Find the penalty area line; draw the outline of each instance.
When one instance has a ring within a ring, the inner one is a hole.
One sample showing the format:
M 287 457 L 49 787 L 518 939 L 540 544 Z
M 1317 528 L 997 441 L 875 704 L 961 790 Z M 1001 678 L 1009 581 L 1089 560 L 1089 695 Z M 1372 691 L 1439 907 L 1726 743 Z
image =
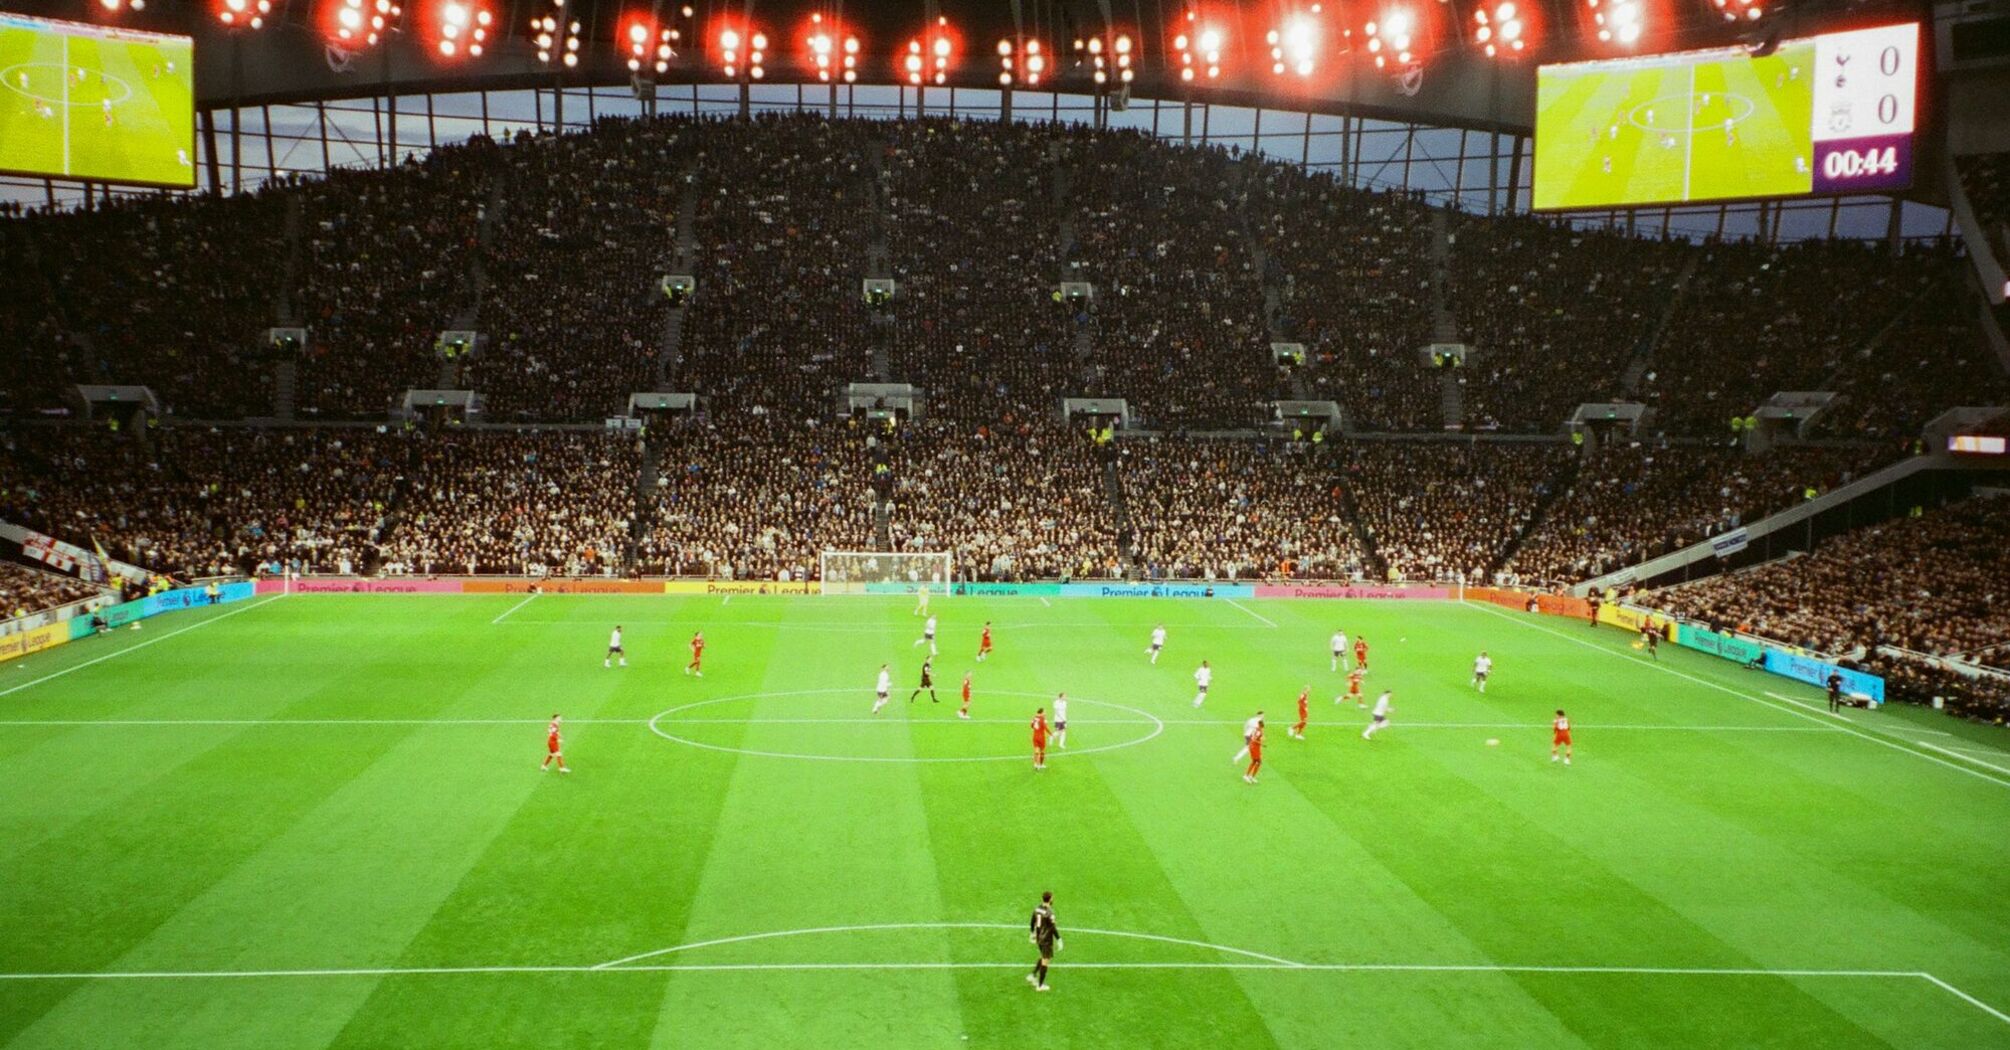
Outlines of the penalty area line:
M 1225 602 L 1259 621 L 1269 628 L 1275 629 L 1279 626 L 1273 621 L 1236 601 L 1230 598 L 1224 598 Z
M 531 594 L 490 621 L 492 625 L 499 624 L 516 612 L 531 603 L 539 595 Z
M 1933 974 L 1922 971 L 1913 975 L 1929 982 L 1975 1007 L 2007 1025 L 2010 1025 L 2010 1015 L 1990 1005 Z
M 0 697 L 4 697 L 108 660 L 123 656 L 157 643 L 255 609 L 280 599 L 284 595 L 273 595 L 267 598 L 178 629 L 155 635 L 136 644 L 79 663 L 43 676 L 32 681 L 0 690 Z

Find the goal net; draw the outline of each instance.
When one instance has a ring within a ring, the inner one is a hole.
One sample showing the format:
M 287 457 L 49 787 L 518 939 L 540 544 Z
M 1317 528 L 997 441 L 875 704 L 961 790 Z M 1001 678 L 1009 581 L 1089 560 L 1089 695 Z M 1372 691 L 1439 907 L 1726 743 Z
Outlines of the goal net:
M 914 553 L 838 551 L 824 551 L 820 559 L 821 594 L 913 593 L 926 586 L 935 595 L 945 594 L 951 577 L 951 555 L 946 552 Z

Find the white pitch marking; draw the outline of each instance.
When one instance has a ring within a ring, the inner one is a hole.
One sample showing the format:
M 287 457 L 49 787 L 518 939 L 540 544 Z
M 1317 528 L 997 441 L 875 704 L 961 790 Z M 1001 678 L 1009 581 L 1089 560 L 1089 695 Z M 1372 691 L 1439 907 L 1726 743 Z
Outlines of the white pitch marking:
M 1252 610 L 1233 599 L 1224 599 L 1226 603 L 1253 617 L 1269 628 L 1275 629 L 1279 626 L 1273 621 Z
M 491 621 L 492 625 L 501 623 L 512 614 L 532 602 L 539 595 L 531 594 L 496 617 Z
M 162 727 L 185 726 L 207 727 L 354 726 L 513 726 L 548 725 L 549 719 L 328 719 L 300 718 L 296 719 L 218 719 L 0 720 L 0 727 Z M 647 725 L 648 719 L 586 719 L 567 719 L 566 725 Z
M 1936 976 L 1922 971 L 1914 975 L 1928 981 L 2005 1023 L 2010 1025 L 2010 1015 L 1993 1007 Z
M 180 719 L 0 719 L 0 728 L 136 728 L 189 726 L 193 727 L 496 726 L 548 725 L 546 718 L 440 719 L 358 718 Z M 1008 718 L 932 719 L 867 718 L 698 718 L 658 720 L 663 725 L 860 724 L 910 727 L 985 724 L 1025 725 L 1024 719 Z M 1603 725 L 1584 722 L 1578 728 L 1603 732 L 1620 731 L 1811 733 L 1823 732 L 1822 727 L 1782 726 L 1635 724 Z M 1231 719 L 1082 718 L 1072 720 L 1083 725 L 1237 726 L 1244 722 Z M 1550 728 L 1548 723 L 1404 722 L 1408 729 L 1491 729 L 1537 731 Z M 651 718 L 579 718 L 566 721 L 571 725 L 649 725 Z
M 600 970 L 621 968 L 631 963 L 675 953 L 739 943 L 821 934 L 927 929 L 1023 930 L 1018 924 L 972 923 L 896 923 L 834 926 L 776 931 L 734 936 L 659 949 L 598 964 L 593 969 Z M 1072 928 L 1079 934 L 1134 939 L 1192 947 L 1248 957 L 1273 966 L 1297 968 L 1302 964 L 1263 953 L 1200 941 L 1152 934 L 1085 928 Z
M 1938 745 L 1925 741 L 1909 741 L 1917 746 L 1926 748 L 1970 762 L 2001 773 L 2010 774 L 2010 769 L 1985 760 L 1967 752 Z
M 1752 702 L 1827 726 L 1831 729 L 1931 762 L 2004 788 L 2010 788 L 2010 781 L 1919 751 L 1908 745 L 1922 742 L 1910 741 L 1898 742 L 1852 728 L 1845 721 L 1826 718 L 1789 707 L 1781 707 L 1715 682 L 1682 672 L 1660 663 L 1645 665 Z M 1549 634 L 1612 655 L 1617 655 L 1607 648 L 1541 625 L 1517 619 L 1504 611 L 1496 611 L 1489 604 L 1469 602 L 1464 604 L 1495 614 L 1533 630 Z
M 623 624 L 638 626 L 702 626 L 709 630 L 728 630 L 738 628 L 776 628 L 833 632 L 884 633 L 889 629 L 882 624 L 851 621 L 822 622 L 798 620 L 775 620 L 714 622 L 699 618 L 682 619 L 623 619 Z M 1058 622 L 1042 621 L 1038 622 L 1007 622 L 994 624 L 998 629 L 1020 631 L 1046 629 L 1073 630 L 1087 628 L 1121 630 L 1121 626 L 1104 621 Z M 1273 628 L 1257 623 L 1167 622 L 1168 629 L 1184 628 L 1217 630 L 1268 630 Z M 597 627 L 592 621 L 548 619 L 529 619 L 518 617 L 506 622 L 515 625 Z
M 1038 599 L 1044 607 L 1051 607 L 1051 602 L 1046 597 L 1042 596 Z
M 20 685 L 0 690 L 0 697 L 7 696 L 104 661 L 119 657 L 176 636 L 252 610 L 280 599 L 284 595 L 273 595 L 267 598 L 178 629 L 153 636 L 146 640 L 110 653 L 87 660 Z

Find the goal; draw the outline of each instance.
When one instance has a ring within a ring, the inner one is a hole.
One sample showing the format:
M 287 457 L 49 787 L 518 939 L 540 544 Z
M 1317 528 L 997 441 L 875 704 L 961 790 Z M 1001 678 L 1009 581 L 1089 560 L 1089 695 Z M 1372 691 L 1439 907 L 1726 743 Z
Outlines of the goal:
M 820 559 L 820 585 L 822 594 L 914 593 L 926 585 L 936 595 L 945 594 L 951 577 L 951 556 L 948 552 L 906 553 L 863 551 L 824 551 Z

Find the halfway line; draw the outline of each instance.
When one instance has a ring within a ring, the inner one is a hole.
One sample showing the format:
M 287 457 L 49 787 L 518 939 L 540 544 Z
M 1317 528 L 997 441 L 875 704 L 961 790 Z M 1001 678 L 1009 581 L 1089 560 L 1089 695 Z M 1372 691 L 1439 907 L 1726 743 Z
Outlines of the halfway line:
M 518 603 L 507 610 L 500 614 L 491 621 L 492 625 L 501 623 L 505 619 L 515 612 L 527 605 L 537 597 L 537 594 L 531 594 Z

